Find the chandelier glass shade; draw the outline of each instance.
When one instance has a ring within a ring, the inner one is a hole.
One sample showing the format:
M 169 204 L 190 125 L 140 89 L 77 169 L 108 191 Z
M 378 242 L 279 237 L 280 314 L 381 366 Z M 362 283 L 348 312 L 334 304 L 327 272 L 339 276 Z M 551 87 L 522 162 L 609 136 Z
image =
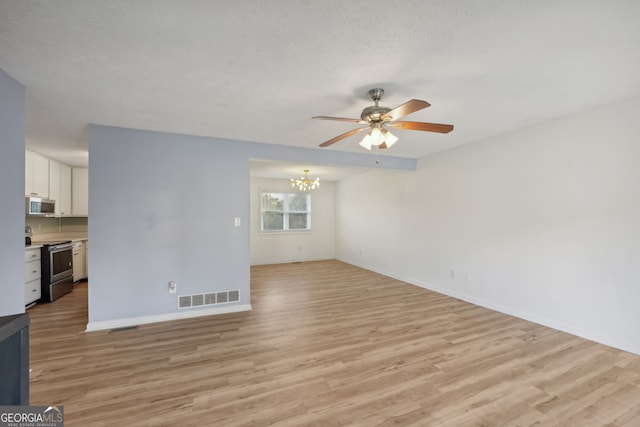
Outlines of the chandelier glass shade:
M 372 125 L 371 129 L 359 144 L 359 145 L 368 150 L 371 150 L 372 146 L 376 146 L 377 147 L 384 143 L 385 143 L 387 149 L 398 141 L 398 137 L 394 135 L 385 128 L 381 126 L 377 125 Z
M 309 170 L 304 170 L 305 176 L 298 179 L 290 179 L 293 188 L 297 187 L 301 191 L 308 191 L 316 189 L 320 186 L 319 177 L 314 180 L 308 179 L 308 174 Z

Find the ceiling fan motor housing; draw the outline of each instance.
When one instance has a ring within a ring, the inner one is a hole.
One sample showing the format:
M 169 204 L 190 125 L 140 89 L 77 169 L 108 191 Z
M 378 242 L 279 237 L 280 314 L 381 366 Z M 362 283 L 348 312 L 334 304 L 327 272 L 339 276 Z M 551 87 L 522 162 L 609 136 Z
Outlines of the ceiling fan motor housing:
M 377 106 L 371 106 L 364 109 L 361 114 L 361 119 L 373 123 L 381 121 L 381 116 L 392 110 L 389 107 Z

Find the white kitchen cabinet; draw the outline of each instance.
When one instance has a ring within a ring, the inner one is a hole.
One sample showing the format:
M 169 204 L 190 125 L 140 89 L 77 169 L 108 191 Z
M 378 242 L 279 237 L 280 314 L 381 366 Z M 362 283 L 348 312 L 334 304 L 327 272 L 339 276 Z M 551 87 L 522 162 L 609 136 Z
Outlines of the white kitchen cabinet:
M 72 216 L 88 216 L 88 168 L 72 168 Z
M 25 195 L 35 195 L 46 198 L 49 198 L 49 159 L 34 152 L 27 150 L 25 152 Z
M 71 216 L 71 167 L 67 165 L 58 162 L 54 160 L 49 160 L 49 198 L 55 200 L 55 211 L 54 216 Z
M 60 177 L 60 200 L 55 204 L 60 206 L 59 209 L 61 216 L 68 216 L 72 214 L 72 176 L 71 167 L 65 164 L 61 164 Z
M 83 279 L 87 279 L 86 256 L 85 241 L 77 241 L 73 243 L 73 281 L 76 282 Z
M 55 205 L 54 216 L 60 216 L 60 202 L 59 204 L 61 188 L 60 186 L 61 170 L 61 164 L 58 162 L 50 159 L 49 164 L 49 198 L 55 201 L 56 203 Z
M 41 249 L 39 248 L 27 248 L 25 251 L 25 305 L 28 305 L 40 299 L 41 297 Z

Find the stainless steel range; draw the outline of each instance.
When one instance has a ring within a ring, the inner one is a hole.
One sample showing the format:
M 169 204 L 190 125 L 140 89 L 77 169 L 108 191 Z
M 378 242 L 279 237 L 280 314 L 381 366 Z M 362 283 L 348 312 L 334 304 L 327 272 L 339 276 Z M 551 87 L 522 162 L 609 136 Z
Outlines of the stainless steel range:
M 43 245 L 41 255 L 42 275 L 41 279 L 42 287 L 42 301 L 52 301 L 71 291 L 73 288 L 72 241 L 60 241 L 58 242 L 53 242 Z

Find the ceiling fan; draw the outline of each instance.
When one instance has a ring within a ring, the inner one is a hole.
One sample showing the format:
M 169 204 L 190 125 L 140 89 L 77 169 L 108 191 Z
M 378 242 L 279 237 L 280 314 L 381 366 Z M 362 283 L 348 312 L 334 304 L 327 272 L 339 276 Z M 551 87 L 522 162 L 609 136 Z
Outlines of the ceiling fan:
M 358 128 L 344 133 L 322 143 L 319 147 L 327 147 L 343 139 L 361 132 L 369 130 L 367 134 L 359 144 L 366 149 L 371 150 L 372 145 L 382 149 L 389 148 L 399 139 L 386 129 L 388 128 L 446 133 L 453 131 L 453 125 L 421 122 L 403 121 L 397 121 L 402 117 L 430 106 L 428 102 L 422 100 L 412 99 L 393 109 L 377 105 L 385 91 L 379 88 L 374 88 L 367 92 L 376 105 L 367 107 L 363 110 L 359 119 L 322 116 L 314 116 L 313 119 L 344 121 L 367 125 L 366 127 Z

